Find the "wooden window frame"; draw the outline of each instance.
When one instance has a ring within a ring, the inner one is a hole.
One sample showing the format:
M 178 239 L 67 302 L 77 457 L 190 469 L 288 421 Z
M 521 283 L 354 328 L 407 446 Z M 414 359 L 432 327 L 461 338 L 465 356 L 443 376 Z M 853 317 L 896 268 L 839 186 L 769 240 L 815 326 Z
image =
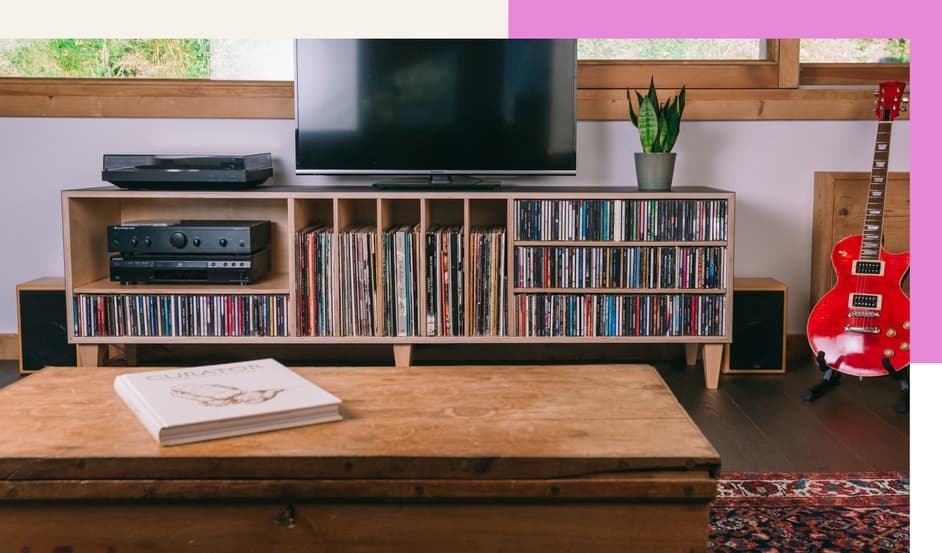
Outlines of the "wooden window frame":
M 687 86 L 686 120 L 872 120 L 872 89 L 859 87 L 887 80 L 909 81 L 909 64 L 799 64 L 799 39 L 769 39 L 768 44 L 769 59 L 729 61 L 628 61 L 581 60 L 578 73 L 577 112 L 578 120 L 627 120 L 627 90 L 647 88 L 652 75 L 666 95 L 683 85 Z M 292 119 L 294 112 L 293 83 L 289 81 L 251 81 L 0 78 L 0 116 L 49 117 L 209 118 L 243 118 Z M 908 120 L 908 112 L 899 117 Z

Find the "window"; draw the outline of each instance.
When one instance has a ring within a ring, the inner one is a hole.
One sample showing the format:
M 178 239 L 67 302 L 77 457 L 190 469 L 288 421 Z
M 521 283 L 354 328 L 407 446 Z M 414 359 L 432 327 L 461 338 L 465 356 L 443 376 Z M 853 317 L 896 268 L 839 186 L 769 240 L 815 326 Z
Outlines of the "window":
M 855 38 L 853 39 L 801 39 L 800 44 L 800 53 L 799 58 L 801 70 L 800 85 L 831 86 L 862 85 L 873 87 L 881 81 L 909 81 L 910 42 L 906 39 Z
M 578 59 L 583 60 L 752 60 L 767 59 L 766 41 L 758 39 L 578 39 Z
M 577 117 L 582 120 L 625 120 L 628 116 L 626 91 L 646 88 L 653 76 L 659 89 L 674 90 L 687 86 L 686 120 L 872 119 L 872 89 L 883 80 L 909 81 L 909 41 L 901 39 L 583 39 L 579 41 Z M 294 113 L 293 84 L 293 43 L 291 39 L 51 39 L 42 40 L 0 40 L 0 116 L 292 118 Z
M 84 39 L 12 39 L 0 40 L 0 77 L 41 78 L 136 78 L 169 79 L 259 80 L 293 80 L 293 43 L 291 39 Z
M 906 39 L 882 39 L 858 38 L 856 39 L 801 39 L 800 44 L 800 63 L 910 63 L 910 42 Z

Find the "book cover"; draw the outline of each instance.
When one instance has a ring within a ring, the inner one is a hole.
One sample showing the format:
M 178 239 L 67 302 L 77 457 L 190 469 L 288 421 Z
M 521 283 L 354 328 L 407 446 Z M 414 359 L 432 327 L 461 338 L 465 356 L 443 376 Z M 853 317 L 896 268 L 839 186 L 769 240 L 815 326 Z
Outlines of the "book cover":
M 115 391 L 161 445 L 173 445 L 317 423 L 342 420 L 339 411 L 340 399 L 273 359 L 263 359 L 233 363 L 121 374 L 114 380 Z

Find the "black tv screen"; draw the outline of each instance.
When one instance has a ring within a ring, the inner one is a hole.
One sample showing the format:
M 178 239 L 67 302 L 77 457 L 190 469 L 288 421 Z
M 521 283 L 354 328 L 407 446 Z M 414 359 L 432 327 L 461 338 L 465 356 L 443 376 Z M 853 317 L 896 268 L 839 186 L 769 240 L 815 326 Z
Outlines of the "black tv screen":
M 576 174 L 575 98 L 576 78 L 575 40 L 525 39 L 302 39 L 296 41 L 296 170 L 302 174 L 450 175 Z

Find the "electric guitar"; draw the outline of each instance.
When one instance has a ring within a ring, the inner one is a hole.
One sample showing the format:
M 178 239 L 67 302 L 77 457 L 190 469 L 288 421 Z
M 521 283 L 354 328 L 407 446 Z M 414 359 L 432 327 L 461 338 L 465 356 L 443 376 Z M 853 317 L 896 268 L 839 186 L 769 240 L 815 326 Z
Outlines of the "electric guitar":
M 862 235 L 844 237 L 833 248 L 831 258 L 838 279 L 836 285 L 816 304 L 809 317 L 807 331 L 810 346 L 818 361 L 839 372 L 861 377 L 880 376 L 901 370 L 910 363 L 910 301 L 901 289 L 901 282 L 909 271 L 910 253 L 888 253 L 882 247 L 885 196 L 892 121 L 905 108 L 903 94 L 905 82 L 885 82 L 880 84 L 876 112 L 878 125 Z

